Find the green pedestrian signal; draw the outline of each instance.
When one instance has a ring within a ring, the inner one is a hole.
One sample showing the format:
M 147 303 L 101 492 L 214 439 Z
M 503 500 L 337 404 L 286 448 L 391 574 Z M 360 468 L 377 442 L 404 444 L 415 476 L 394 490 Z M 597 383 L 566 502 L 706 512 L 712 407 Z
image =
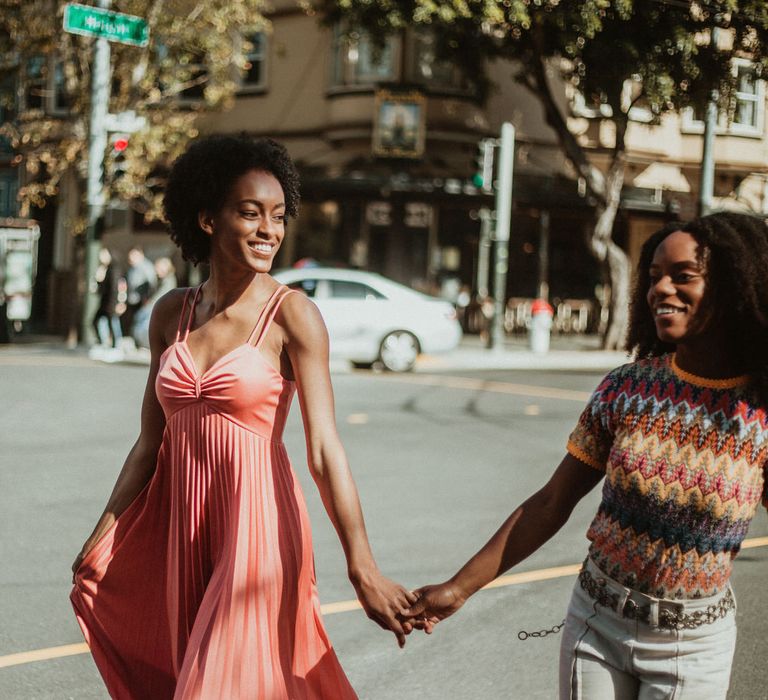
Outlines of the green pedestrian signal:
M 477 169 L 471 179 L 473 185 L 477 188 L 482 190 L 486 193 L 491 193 L 493 189 L 494 151 L 497 142 L 495 139 L 487 138 L 482 140 L 478 144 L 478 153 L 475 159 Z

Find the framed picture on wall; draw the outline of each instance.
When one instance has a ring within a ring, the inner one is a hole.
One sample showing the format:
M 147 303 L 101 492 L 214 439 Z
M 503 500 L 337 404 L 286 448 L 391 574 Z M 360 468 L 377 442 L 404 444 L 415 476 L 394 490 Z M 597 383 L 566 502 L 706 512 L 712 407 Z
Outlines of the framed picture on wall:
M 380 89 L 376 94 L 373 136 L 373 153 L 381 157 L 404 158 L 419 158 L 424 154 L 426 100 L 423 94 L 414 91 L 408 92 L 394 92 Z

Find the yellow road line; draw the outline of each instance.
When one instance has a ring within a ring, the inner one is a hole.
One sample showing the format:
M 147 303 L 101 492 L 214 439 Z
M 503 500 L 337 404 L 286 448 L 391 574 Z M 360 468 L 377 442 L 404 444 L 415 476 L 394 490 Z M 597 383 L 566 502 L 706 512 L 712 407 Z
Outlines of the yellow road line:
M 0 366 L 57 367 L 78 367 L 99 366 L 102 364 L 85 357 L 65 358 L 50 357 L 28 356 L 8 356 L 4 357 L 0 354 Z
M 581 564 L 568 565 L 506 575 L 499 577 L 485 586 L 483 590 L 548 580 L 577 574 L 581 568 Z
M 0 668 L 2 668 L 34 662 L 80 654 L 88 653 L 89 649 L 85 643 L 76 643 L 61 646 L 39 649 L 7 655 L 0 657 Z
M 88 653 L 89 650 L 85 642 L 33 650 L 0 656 L 0 668 L 5 668 L 40 661 Z M 537 582 L 569 576 L 577 574 L 581 567 L 581 563 L 547 568 L 501 576 L 485 586 L 483 590 Z M 362 608 L 358 600 L 347 600 L 321 605 L 321 611 L 323 615 L 329 615 L 357 610 Z M 742 542 L 742 549 L 768 546 L 768 536 L 748 539 Z
M 398 381 L 406 383 L 473 391 L 482 391 L 540 398 L 548 398 L 572 401 L 583 403 L 591 397 L 591 392 L 560 389 L 542 386 L 521 384 L 460 377 L 451 377 L 439 375 L 413 375 L 405 376 L 392 374 L 385 377 L 389 381 Z

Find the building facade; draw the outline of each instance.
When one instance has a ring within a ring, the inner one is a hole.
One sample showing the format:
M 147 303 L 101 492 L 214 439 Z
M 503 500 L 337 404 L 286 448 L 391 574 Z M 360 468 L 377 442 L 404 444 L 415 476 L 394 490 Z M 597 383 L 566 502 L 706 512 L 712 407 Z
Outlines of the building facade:
M 408 28 L 377 48 L 365 35 L 325 26 L 290 0 L 275 1 L 270 31 L 242 31 L 250 44 L 249 61 L 232 110 L 200 119 L 201 133 L 250 133 L 283 141 L 296 162 L 302 178 L 301 217 L 291 224 L 277 263 L 284 267 L 304 258 L 376 271 L 418 289 L 453 296 L 461 285 L 475 290 L 484 286 L 478 275 L 482 209 L 493 207 L 493 198 L 477 184 L 479 142 L 498 135 L 503 121 L 513 122 L 517 135 L 507 297 L 532 298 L 548 289 L 550 299 L 599 300 L 606 279 L 584 243 L 594 221 L 594 206 L 560 150 L 538 101 L 512 79 L 512 66 L 498 61 L 488 67 L 493 87 L 487 99 L 481 100 L 475 83 L 456 65 L 438 59 L 430 32 Z M 628 165 L 621 209 L 616 221 L 615 238 L 635 260 L 642 242 L 667 219 L 694 216 L 699 187 L 703 124 L 693 112 L 667 116 L 656 125 L 642 109 L 635 108 L 626 138 Z M 736 65 L 739 88 L 732 113 L 722 118 L 715 146 L 715 206 L 768 214 L 768 133 L 765 122 L 765 87 L 746 60 Z M 56 333 L 73 324 L 68 310 L 76 293 L 76 258 L 70 223 L 77 215 L 80 192 L 74 172 L 69 186 L 63 182 L 57 202 L 41 216 L 42 235 L 37 312 L 39 324 Z M 120 255 L 140 244 L 151 258 L 168 254 L 172 247 L 161 223 L 145 225 L 128 208 L 107 212 L 103 241 Z M 587 109 L 577 93 L 561 83 L 560 101 L 571 128 L 599 167 L 606 167 L 613 142 L 611 125 L 598 110 Z M 0 155 L 0 206 L 9 182 L 16 182 L 12 154 Z M 192 89 L 181 96 L 191 104 L 201 96 Z M 179 260 L 181 280 L 192 279 Z

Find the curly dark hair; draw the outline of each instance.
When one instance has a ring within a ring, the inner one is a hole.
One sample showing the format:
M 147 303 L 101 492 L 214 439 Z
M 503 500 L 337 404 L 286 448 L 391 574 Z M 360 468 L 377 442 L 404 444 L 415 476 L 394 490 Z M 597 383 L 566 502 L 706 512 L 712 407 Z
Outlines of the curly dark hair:
M 740 372 L 752 374 L 760 400 L 768 407 L 768 273 L 768 227 L 762 219 L 752 215 L 725 212 L 708 215 L 687 223 L 677 222 L 669 224 L 651 236 L 642 247 L 630 304 L 630 326 L 625 348 L 639 359 L 674 351 L 674 346 L 658 339 L 653 318 L 648 306 L 647 293 L 650 285 L 649 270 L 655 250 L 666 237 L 677 230 L 687 232 L 697 241 L 699 258 L 705 261 L 705 298 L 715 311 L 712 321 L 718 323 L 730 338 L 734 362 Z
M 164 213 L 170 228 L 171 239 L 178 245 L 185 259 L 195 264 L 207 261 L 210 255 L 210 237 L 199 228 L 198 217 L 200 211 L 219 212 L 234 182 L 245 173 L 253 169 L 267 171 L 278 180 L 283 190 L 287 217 L 297 217 L 300 197 L 298 173 L 284 146 L 271 139 L 256 139 L 245 134 L 208 136 L 194 142 L 174 163 L 170 172 L 164 196 Z

